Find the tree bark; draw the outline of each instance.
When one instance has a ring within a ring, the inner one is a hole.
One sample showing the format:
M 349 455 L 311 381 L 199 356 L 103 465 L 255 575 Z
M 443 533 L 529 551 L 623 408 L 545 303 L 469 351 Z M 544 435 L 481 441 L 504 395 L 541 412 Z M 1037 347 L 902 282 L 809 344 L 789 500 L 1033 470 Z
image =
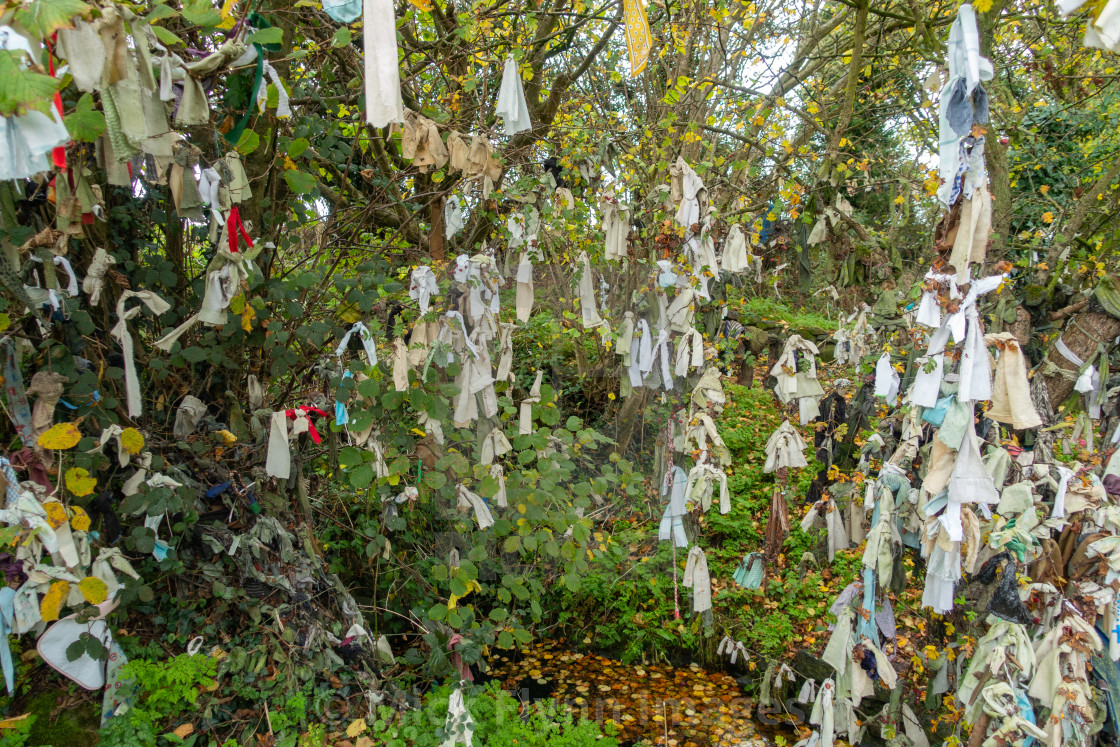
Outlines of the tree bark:
M 644 406 L 650 392 L 650 388 L 642 387 L 633 390 L 631 394 L 625 399 L 619 411 L 616 419 L 617 425 L 617 431 L 615 452 L 620 454 L 625 453 L 635 432 L 639 414 Z
M 444 244 L 443 198 L 439 198 L 432 202 L 430 212 L 430 222 L 431 228 L 429 238 L 429 253 L 433 260 L 441 261 L 446 259 Z
M 1088 359 L 1096 352 L 1099 340 L 1108 346 L 1120 333 L 1120 320 L 1105 313 L 1094 311 L 1085 311 L 1073 317 L 1058 339 L 1062 340 L 1072 353 L 1083 361 Z M 1064 357 L 1057 349 L 1056 343 L 1051 346 L 1046 359 L 1059 369 L 1072 373 L 1073 377 L 1061 374 L 1054 374 L 1046 378 L 1046 385 L 1051 404 L 1055 411 L 1073 392 L 1078 366 Z

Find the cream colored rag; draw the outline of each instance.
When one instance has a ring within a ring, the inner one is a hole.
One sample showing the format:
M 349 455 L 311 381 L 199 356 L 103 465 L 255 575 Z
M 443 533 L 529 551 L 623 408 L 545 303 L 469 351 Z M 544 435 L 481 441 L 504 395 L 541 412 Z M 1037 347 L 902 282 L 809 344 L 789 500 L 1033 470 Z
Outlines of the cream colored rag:
M 594 277 L 586 251 L 581 251 L 577 259 L 580 269 L 580 276 L 578 287 L 583 324 L 584 328 L 594 328 L 602 325 L 603 321 L 598 312 L 594 292 Z
M 538 370 L 534 383 L 530 390 L 529 395 L 520 403 L 519 435 L 529 435 L 533 433 L 532 420 L 532 405 L 540 403 L 541 395 L 541 387 L 544 370 Z
M 460 510 L 468 510 L 473 509 L 479 529 L 486 529 L 494 524 L 493 516 L 485 503 L 481 497 L 466 488 L 463 484 L 458 485 L 458 498 L 457 505 Z
M 1004 332 L 985 335 L 985 345 L 997 345 L 1000 349 L 1000 355 L 995 368 L 991 407 L 987 410 L 987 415 L 990 419 L 1010 425 L 1017 430 L 1036 428 L 1042 425 L 1042 421 L 1031 399 L 1025 360 L 1017 339 L 1012 333 Z
M 124 360 L 125 382 L 129 416 L 133 418 L 139 417 L 143 412 L 139 383 L 134 360 L 134 341 L 126 323 L 141 313 L 141 306 L 146 306 L 155 316 L 160 316 L 172 307 L 153 291 L 134 291 L 128 290 L 122 294 L 116 306 L 117 323 L 109 333 L 120 343 Z M 131 299 L 138 299 L 140 304 L 126 310 L 126 304 Z
M 392 0 L 364 0 L 363 11 L 363 37 L 366 120 L 376 128 L 382 128 L 392 122 L 401 123 L 405 120 L 401 92 L 398 54 L 396 36 L 396 20 Z

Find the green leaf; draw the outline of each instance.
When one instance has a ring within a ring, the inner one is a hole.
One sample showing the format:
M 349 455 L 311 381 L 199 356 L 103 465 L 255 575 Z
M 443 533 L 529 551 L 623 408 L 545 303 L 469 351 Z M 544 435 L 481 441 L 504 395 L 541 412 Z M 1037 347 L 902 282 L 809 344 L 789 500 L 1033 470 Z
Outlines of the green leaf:
M 489 618 L 494 621 L 499 623 L 503 622 L 508 618 L 509 614 L 507 610 L 503 608 L 493 608 L 489 614 Z
M 580 579 L 578 575 L 571 573 L 564 575 L 564 582 L 570 592 L 574 593 L 579 591 L 580 587 Z
M 518 551 L 520 547 L 520 537 L 517 535 L 513 535 L 506 538 L 503 544 L 503 552 L 509 553 Z
M 79 636 L 79 639 L 74 641 L 68 645 L 65 652 L 68 661 L 72 662 L 81 658 L 86 652 L 85 642 Z M 85 636 L 89 634 L 81 634 Z
M 192 346 L 187 348 L 183 349 L 181 353 L 186 360 L 192 363 L 199 363 L 207 359 L 207 351 L 198 347 Z
M 345 26 L 341 26 L 335 33 L 332 40 L 332 46 L 336 48 L 346 46 L 351 43 L 351 33 L 349 27 Z
M 257 43 L 263 45 L 281 44 L 283 40 L 283 30 L 277 27 L 261 28 L 249 35 L 246 39 L 247 44 Z
M 458 609 L 449 610 L 447 617 L 447 624 L 452 628 L 458 630 L 463 624 L 463 620 Z
M 311 144 L 307 138 L 297 138 L 291 142 L 288 148 L 288 157 L 293 159 L 297 158 L 305 152 Z
M 498 634 L 497 644 L 500 648 L 507 649 L 513 648 L 515 644 L 515 640 L 509 631 L 503 631 Z
M 299 194 L 307 194 L 313 191 L 316 187 L 316 181 L 314 177 L 304 172 L 290 169 L 284 172 L 284 178 L 292 192 Z
M 185 45 L 185 42 L 175 34 L 162 26 L 154 25 L 150 27 L 160 42 L 167 46 L 178 45 Z
M 179 13 L 172 8 L 167 4 L 161 4 L 155 6 L 145 19 L 149 25 L 159 20 L 172 17 L 178 17 Z
M 22 70 L 20 64 L 25 53 L 18 51 L 0 50 L 0 80 L 4 80 L 4 85 L 0 87 L 0 116 L 23 115 L 30 111 L 39 111 L 49 116 L 53 98 L 61 83 L 59 79 L 29 70 Z
M 374 469 L 372 463 L 364 463 L 349 474 L 349 480 L 352 486 L 358 489 L 366 489 L 370 485 L 374 478 Z
M 236 147 L 237 152 L 242 156 L 246 156 L 258 149 L 260 142 L 259 135 L 251 129 L 246 128 L 242 133 Z
M 430 609 L 428 615 L 433 621 L 440 622 L 446 618 L 447 614 L 447 607 L 442 604 L 435 604 Z
M 183 15 L 186 20 L 195 25 L 205 27 L 217 27 L 222 21 L 221 13 L 206 0 L 196 0 L 183 8 Z
M 16 12 L 15 17 L 21 25 L 30 30 L 37 31 L 40 38 L 47 38 L 59 29 L 72 27 L 76 17 L 87 18 L 92 10 L 91 6 L 79 0 L 34 0 Z M 4 80 L 8 80 L 5 75 Z
M 429 472 L 423 478 L 424 484 L 434 490 L 440 490 L 447 482 L 447 477 L 441 472 Z

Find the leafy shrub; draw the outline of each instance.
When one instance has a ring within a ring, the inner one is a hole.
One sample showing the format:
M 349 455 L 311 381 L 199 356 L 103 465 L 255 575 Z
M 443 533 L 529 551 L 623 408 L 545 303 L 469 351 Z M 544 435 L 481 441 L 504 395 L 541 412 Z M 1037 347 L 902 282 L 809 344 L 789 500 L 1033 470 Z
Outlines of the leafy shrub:
M 491 747 L 582 747 L 592 745 L 600 747 L 619 747 L 610 724 L 603 731 L 596 722 L 581 718 L 577 721 L 566 709 L 552 701 L 541 701 L 523 716 L 520 712 L 519 702 L 495 683 L 491 683 L 479 693 L 467 696 L 466 703 L 474 723 L 473 742 Z M 445 686 L 433 692 L 420 710 L 401 713 L 383 705 L 379 710 L 379 718 L 370 726 L 373 737 L 386 747 L 435 747 L 443 743 L 446 736 L 444 729 L 452 688 Z

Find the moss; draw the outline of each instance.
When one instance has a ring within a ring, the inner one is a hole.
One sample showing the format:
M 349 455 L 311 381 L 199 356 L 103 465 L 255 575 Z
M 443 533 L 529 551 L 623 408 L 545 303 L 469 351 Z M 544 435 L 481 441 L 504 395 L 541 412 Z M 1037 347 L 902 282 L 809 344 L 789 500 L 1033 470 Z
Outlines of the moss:
M 28 744 L 44 747 L 89 747 L 97 744 L 100 724 L 100 707 L 97 701 L 83 703 L 77 706 L 61 710 L 52 721 L 51 714 L 56 707 L 59 697 L 65 695 L 65 691 L 56 689 L 40 693 L 30 698 L 25 706 L 26 711 L 36 716 Z

